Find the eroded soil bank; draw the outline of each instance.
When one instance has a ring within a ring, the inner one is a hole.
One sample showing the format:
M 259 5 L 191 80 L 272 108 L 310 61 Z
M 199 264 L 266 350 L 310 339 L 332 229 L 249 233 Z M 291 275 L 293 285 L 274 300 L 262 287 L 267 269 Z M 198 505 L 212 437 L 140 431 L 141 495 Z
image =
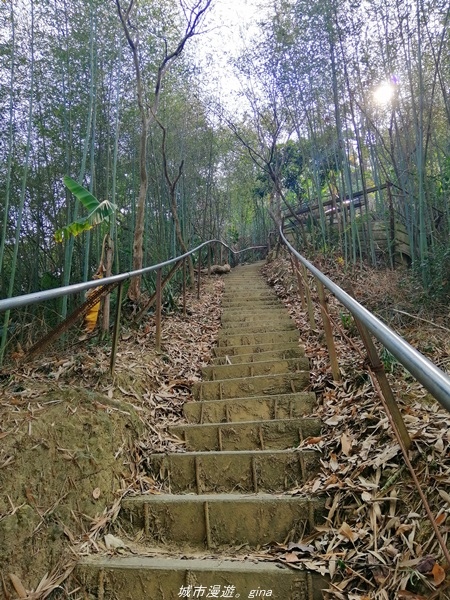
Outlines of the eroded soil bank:
M 101 394 L 80 388 L 62 388 L 54 391 L 37 390 L 34 398 L 21 398 L 20 393 L 8 399 L 12 410 L 2 410 L 2 447 L 0 451 L 0 515 L 0 560 L 3 575 L 16 574 L 27 589 L 35 589 L 44 575 L 53 568 L 64 571 L 71 563 L 71 556 L 67 549 L 68 544 L 92 532 L 121 495 L 124 481 L 128 481 L 133 471 L 133 449 L 136 441 L 143 430 L 143 424 L 133 407 L 127 404 L 109 399 Z
M 158 485 L 146 474 L 145 461 L 149 453 L 180 447 L 180 442 L 169 433 L 169 427 L 180 420 L 183 403 L 191 398 L 190 389 L 200 378 L 200 369 L 208 364 L 220 321 L 220 302 L 223 285 L 219 277 L 205 278 L 199 301 L 194 293 L 188 294 L 187 315 L 183 316 L 181 308 L 173 310 L 163 318 L 162 351 L 157 353 L 154 347 L 155 323 L 151 314 L 139 325 L 124 326 L 113 376 L 109 373 L 110 344 L 81 341 L 77 333 L 72 331 L 69 343 L 63 350 L 50 350 L 31 363 L 11 365 L 0 374 L 0 598 L 32 597 L 36 599 L 48 597 L 67 597 L 77 586 L 68 576 L 79 557 L 86 554 L 109 551 L 105 539 L 118 514 L 122 498 L 131 492 L 158 493 Z

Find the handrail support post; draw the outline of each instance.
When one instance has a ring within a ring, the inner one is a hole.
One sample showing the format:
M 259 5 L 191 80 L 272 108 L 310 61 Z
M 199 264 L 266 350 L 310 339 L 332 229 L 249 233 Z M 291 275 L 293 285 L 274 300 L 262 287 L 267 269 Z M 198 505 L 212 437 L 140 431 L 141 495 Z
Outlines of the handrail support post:
M 197 299 L 200 299 L 200 295 L 201 277 L 201 250 L 199 250 L 198 259 L 197 279 Z
M 331 366 L 334 381 L 341 381 L 341 375 L 338 362 L 336 349 L 333 336 L 331 324 L 328 312 L 324 287 L 321 281 L 316 278 L 316 283 L 319 299 L 321 310 L 323 325 Z
M 118 283 L 117 297 L 117 301 L 115 317 L 113 333 L 112 342 L 111 354 L 110 361 L 110 373 L 113 374 L 114 370 L 116 356 L 120 331 L 121 307 L 122 303 L 123 289 L 123 282 Z
M 155 334 L 155 346 L 157 351 L 159 352 L 161 348 L 161 329 L 162 307 L 162 279 L 161 268 L 157 269 L 156 286 L 156 293 L 155 316 L 156 329 Z
M 306 310 L 306 304 L 304 291 L 304 287 L 301 275 L 300 269 L 300 265 L 299 261 L 297 257 L 293 257 L 293 259 L 291 254 L 291 259 L 293 262 L 294 269 L 297 279 L 298 291 L 300 298 L 301 302 L 302 310 Z
M 183 315 L 185 318 L 186 314 L 186 270 L 187 272 L 186 265 L 186 259 L 187 258 L 183 259 L 183 283 L 182 287 L 183 301 Z
M 390 385 L 383 365 L 369 331 L 365 325 L 354 315 L 352 315 L 367 353 L 368 360 L 371 370 L 379 384 L 380 392 L 382 395 L 404 445 L 407 450 L 411 449 L 412 442 Z M 354 291 L 352 286 L 349 282 L 347 285 L 347 291 L 354 299 Z
M 380 389 L 389 411 L 400 435 L 404 445 L 407 450 L 411 449 L 412 442 L 390 385 L 382 362 L 379 356 L 373 341 L 368 330 L 354 315 L 353 317 L 366 350 L 371 369 L 377 379 Z
M 303 277 L 304 282 L 305 286 L 305 292 L 308 311 L 309 321 L 311 328 L 315 331 L 316 325 L 314 315 L 314 310 L 312 302 L 311 295 L 310 287 L 308 281 L 306 266 L 302 265 Z

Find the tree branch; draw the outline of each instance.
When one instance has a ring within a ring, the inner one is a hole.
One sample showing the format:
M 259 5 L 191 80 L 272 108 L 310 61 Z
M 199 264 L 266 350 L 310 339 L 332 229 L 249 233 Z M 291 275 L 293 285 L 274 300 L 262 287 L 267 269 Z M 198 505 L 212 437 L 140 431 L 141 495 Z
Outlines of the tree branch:
M 163 60 L 158 69 L 158 73 L 155 88 L 155 98 L 159 98 L 160 89 L 164 75 L 170 65 L 177 57 L 181 55 L 188 40 L 196 34 L 196 30 L 200 22 L 211 4 L 212 0 L 199 0 L 191 10 L 187 19 L 188 20 L 184 34 L 177 46 L 169 55 L 166 47 L 166 55 Z M 182 9 L 186 17 L 186 10 L 182 2 Z

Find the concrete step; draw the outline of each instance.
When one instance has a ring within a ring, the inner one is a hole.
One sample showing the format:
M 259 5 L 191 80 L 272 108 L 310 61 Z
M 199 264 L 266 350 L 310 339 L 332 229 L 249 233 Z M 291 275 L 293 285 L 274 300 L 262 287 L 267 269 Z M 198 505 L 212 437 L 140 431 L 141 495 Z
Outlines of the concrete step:
M 240 300 L 245 301 L 250 300 L 257 300 L 266 299 L 280 303 L 278 297 L 273 289 L 267 287 L 253 290 L 251 286 L 243 286 L 241 285 L 227 291 L 222 296 L 221 301 L 224 302 Z
M 246 315 L 253 314 L 264 313 L 272 311 L 279 311 L 283 309 L 283 306 L 278 302 L 261 302 L 257 304 L 252 304 L 240 302 L 235 304 L 230 304 L 227 306 L 222 305 L 222 315 L 229 315 L 232 317 L 236 315 Z
M 238 546 L 244 544 L 250 548 L 274 542 L 282 542 L 289 537 L 293 541 L 310 532 L 323 521 L 324 503 L 296 496 L 276 496 L 268 494 L 243 495 L 239 494 L 207 494 L 203 495 L 187 494 L 182 495 L 163 494 L 129 497 L 124 499 L 119 517 L 119 524 L 121 528 L 132 535 L 136 529 L 144 531 L 145 541 L 153 545 L 171 546 L 175 543 L 178 549 L 215 549 L 221 546 Z
M 243 421 L 296 418 L 311 414 L 317 402 L 314 392 L 300 392 L 294 393 L 230 399 L 185 403 L 183 409 L 184 415 L 188 421 L 195 423 L 213 423 L 226 422 L 235 423 Z
M 270 375 L 309 370 L 309 359 L 305 357 L 300 358 L 280 359 L 269 361 L 259 361 L 255 362 L 226 365 L 215 365 L 206 367 L 202 369 L 203 379 L 209 381 L 242 378 L 264 375 Z
M 328 587 L 327 581 L 317 574 L 291 569 L 278 563 L 201 558 L 156 558 L 145 556 L 101 557 L 91 556 L 81 560 L 77 567 L 77 577 L 80 581 L 83 597 L 100 600 L 179 600 L 182 593 L 189 593 L 191 598 L 207 597 L 214 598 L 259 598 L 270 597 L 276 600 L 321 600 L 323 596 L 321 590 Z
M 268 289 L 255 290 L 251 288 L 245 288 L 238 291 L 231 291 L 223 295 L 221 299 L 221 304 L 234 303 L 240 302 L 245 303 L 251 301 L 257 303 L 263 301 L 276 302 L 280 303 L 279 299 L 272 290 Z
M 283 305 L 277 300 L 268 300 L 255 302 L 248 299 L 244 299 L 240 300 L 237 300 L 225 302 L 222 302 L 221 307 L 224 313 L 248 312 L 251 311 L 262 311 L 274 309 L 283 310 Z
M 192 392 L 194 399 L 199 401 L 247 397 L 251 396 L 255 396 L 279 394 L 302 391 L 309 385 L 309 370 L 292 373 L 270 375 L 259 375 L 252 377 L 247 377 L 214 381 L 206 381 L 195 383 L 192 387 Z
M 246 280 L 240 279 L 236 279 L 234 282 L 233 279 L 227 279 L 227 284 L 223 295 L 231 294 L 235 291 L 238 293 L 242 293 L 243 290 L 247 289 L 255 291 L 271 291 L 273 294 L 273 289 L 268 284 L 261 280 L 262 279 L 257 277 L 255 278 L 247 278 Z
M 294 329 L 286 331 L 267 331 L 260 333 L 246 333 L 230 335 L 219 334 L 218 341 L 218 346 L 227 346 L 252 345 L 274 343 L 285 343 L 294 342 L 299 340 L 299 333 L 297 329 Z
M 319 454 L 309 450 L 261 450 L 257 451 L 221 451 L 173 453 L 167 455 L 161 454 L 153 454 L 147 458 L 147 467 L 150 475 L 162 484 L 165 491 L 169 493 L 195 493 L 199 494 L 237 492 L 243 493 L 272 492 L 281 492 L 290 490 L 298 487 L 316 473 L 319 466 Z
M 228 451 L 251 450 L 281 450 L 298 446 L 302 440 L 308 437 L 319 435 L 321 430 L 321 420 L 312 418 L 300 418 L 295 419 L 280 419 L 268 421 L 249 421 L 234 423 L 186 424 L 170 427 L 170 433 L 185 441 L 188 451 Z
M 246 333 L 257 333 L 265 330 L 264 329 L 261 325 L 261 317 L 250 320 L 237 320 L 227 321 L 221 324 L 221 334 L 226 335 L 230 335 L 242 331 Z M 265 329 L 270 329 L 271 331 L 297 329 L 294 321 L 284 315 L 276 316 L 267 317 L 263 320 L 267 323 Z
M 256 296 L 261 294 L 265 295 L 272 300 L 275 300 L 281 304 L 281 303 L 273 288 L 268 287 L 257 289 L 252 292 L 251 286 L 242 285 L 242 284 L 232 289 L 228 289 L 222 296 L 221 301 L 228 301 L 237 298 L 245 300 L 251 294 Z
M 266 294 L 265 297 L 255 298 L 252 297 L 247 294 L 240 296 L 233 295 L 227 298 L 223 298 L 221 304 L 224 309 L 232 308 L 237 308 L 242 305 L 242 308 L 248 309 L 255 308 L 261 308 L 265 306 L 276 306 L 283 307 L 283 305 L 274 294 Z
M 230 324 L 235 323 L 243 323 L 260 322 L 267 320 L 271 321 L 272 319 L 279 320 L 286 319 L 284 320 L 292 321 L 292 320 L 286 311 L 279 307 L 273 307 L 273 308 L 261 310 L 257 309 L 249 310 L 245 310 L 239 309 L 235 311 L 224 311 L 221 317 L 221 323 L 222 327 L 226 327 Z
M 217 346 L 212 349 L 214 356 L 217 357 L 245 355 L 262 353 L 270 351 L 289 350 L 299 348 L 298 340 L 293 341 L 280 342 L 253 343 L 248 345 L 244 344 L 239 344 L 235 346 Z
M 288 332 L 297 331 L 297 339 L 299 335 L 298 329 L 293 320 L 268 320 L 265 327 L 257 323 L 244 324 L 236 323 L 227 327 L 222 327 L 218 336 L 218 341 L 219 345 L 224 338 L 242 335 L 259 335 L 263 333 Z
M 302 357 L 305 355 L 305 349 L 302 347 L 295 347 L 289 349 L 277 350 L 255 353 L 239 355 L 223 356 L 212 359 L 212 365 L 218 365 L 263 362 L 274 360 L 283 360 Z

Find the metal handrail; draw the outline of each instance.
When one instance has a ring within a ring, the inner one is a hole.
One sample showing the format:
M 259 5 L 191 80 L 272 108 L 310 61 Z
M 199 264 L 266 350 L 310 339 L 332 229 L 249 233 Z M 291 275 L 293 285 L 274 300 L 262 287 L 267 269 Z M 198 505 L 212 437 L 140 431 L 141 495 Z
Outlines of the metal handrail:
M 56 288 L 49 290 L 35 292 L 15 297 L 0 300 L 0 313 L 6 311 L 56 298 L 67 295 L 71 295 L 92 288 L 115 283 L 119 283 L 136 276 L 152 272 L 165 267 L 171 265 L 184 259 L 205 247 L 214 243 L 219 243 L 235 255 L 245 251 L 255 249 L 264 248 L 267 246 L 253 246 L 239 251 L 235 251 L 223 241 L 217 239 L 213 239 L 205 242 L 184 254 L 155 265 L 132 271 L 111 276 L 98 280 L 92 280 L 84 282 Z
M 280 228 L 279 233 L 283 242 L 295 257 L 348 309 L 389 351 L 432 395 L 446 410 L 450 412 L 450 377 L 424 356 L 390 328 L 336 284 L 299 253 L 295 249 L 288 241 Z

